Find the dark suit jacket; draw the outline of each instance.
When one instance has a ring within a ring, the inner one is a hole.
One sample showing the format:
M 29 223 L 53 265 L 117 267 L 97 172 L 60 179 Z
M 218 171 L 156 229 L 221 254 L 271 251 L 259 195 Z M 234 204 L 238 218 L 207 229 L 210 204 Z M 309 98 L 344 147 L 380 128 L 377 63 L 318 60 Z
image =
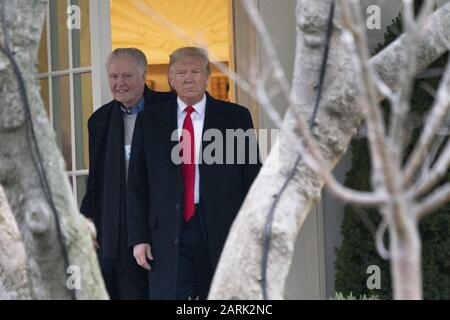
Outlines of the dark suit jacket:
M 88 120 L 90 169 L 87 184 L 87 190 L 82 202 L 80 210 L 86 217 L 93 219 L 97 230 L 97 236 L 100 247 L 100 257 L 115 258 L 118 250 L 119 222 L 121 215 L 126 216 L 123 212 L 126 208 L 125 201 L 125 182 L 124 174 L 125 170 L 124 157 L 124 129 L 122 115 L 119 101 L 114 100 L 95 111 Z M 144 91 L 145 109 L 149 109 L 153 105 L 169 99 L 173 94 L 164 92 L 156 92 L 151 90 L 146 86 Z M 126 239 L 122 239 L 126 246 Z
M 154 259 L 150 273 L 150 299 L 174 299 L 176 290 L 179 230 L 182 225 L 182 200 L 183 188 L 180 167 L 171 161 L 171 154 L 178 141 L 171 141 L 172 132 L 177 129 L 177 100 L 175 96 L 170 100 L 142 112 L 138 118 L 135 126 L 134 145 L 131 155 L 128 182 L 127 208 L 128 220 L 128 239 L 130 247 L 143 242 L 151 245 Z M 260 168 L 258 151 L 256 147 L 256 164 L 249 164 L 247 157 L 243 164 L 209 164 L 203 163 L 199 165 L 200 175 L 200 194 L 203 210 L 202 223 L 214 270 L 219 258 L 231 225 L 250 187 Z M 253 129 L 250 113 L 245 107 L 215 99 L 207 94 L 203 134 L 209 129 L 216 128 L 223 134 L 224 142 L 226 129 Z M 205 150 L 212 141 L 203 141 L 201 150 Z M 257 147 L 256 138 L 253 130 L 251 130 L 251 138 Z M 249 150 L 249 142 L 247 139 L 244 146 L 247 156 Z M 237 157 L 236 146 L 233 158 Z M 226 160 L 227 151 L 223 151 Z

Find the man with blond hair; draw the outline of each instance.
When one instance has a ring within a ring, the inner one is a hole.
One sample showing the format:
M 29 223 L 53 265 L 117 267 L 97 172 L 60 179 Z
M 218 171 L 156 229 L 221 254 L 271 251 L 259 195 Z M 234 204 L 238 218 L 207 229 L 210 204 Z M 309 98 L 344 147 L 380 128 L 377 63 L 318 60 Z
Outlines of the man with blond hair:
M 169 82 L 177 96 L 142 113 L 136 124 L 135 145 L 131 155 L 129 178 L 128 211 L 128 238 L 138 265 L 150 271 L 149 276 L 150 299 L 206 299 L 214 272 L 231 225 L 260 167 L 257 144 L 251 117 L 247 108 L 231 103 L 215 99 L 206 92 L 210 71 L 207 52 L 201 48 L 185 47 L 175 51 L 170 55 L 169 72 Z M 225 145 L 217 146 L 217 156 L 222 155 L 222 159 L 208 159 L 212 133 L 224 137 L 228 130 L 246 132 L 244 143 L 231 150 Z

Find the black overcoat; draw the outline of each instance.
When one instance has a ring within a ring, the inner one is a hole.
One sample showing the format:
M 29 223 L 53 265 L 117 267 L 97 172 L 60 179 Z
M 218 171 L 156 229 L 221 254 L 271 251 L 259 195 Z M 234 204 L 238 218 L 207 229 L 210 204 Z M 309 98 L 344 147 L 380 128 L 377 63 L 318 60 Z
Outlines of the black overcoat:
M 124 241 L 126 247 L 126 239 L 119 239 L 120 217 L 125 216 L 124 212 L 126 208 L 125 187 L 124 134 L 124 128 L 122 114 L 119 101 L 114 100 L 101 107 L 92 114 L 88 121 L 89 143 L 89 154 L 90 166 L 85 195 L 82 201 L 80 209 L 81 213 L 93 220 L 97 230 L 97 240 L 100 245 L 100 258 L 117 258 L 119 246 L 119 241 Z M 146 85 L 144 92 L 145 110 L 158 103 L 168 100 L 174 94 L 166 92 L 158 92 L 151 90 Z
M 135 128 L 134 145 L 131 155 L 128 182 L 127 210 L 128 218 L 128 242 L 130 246 L 142 243 L 150 243 L 154 259 L 151 264 L 149 287 L 150 291 L 150 299 L 175 299 L 177 275 L 178 242 L 179 232 L 182 225 L 182 199 L 183 189 L 181 171 L 181 166 L 172 161 L 172 153 L 177 153 L 177 136 L 174 132 L 177 128 L 177 100 L 175 96 L 166 102 L 144 111 L 138 117 Z M 250 138 L 244 141 L 245 159 L 241 163 L 227 164 L 214 163 L 208 164 L 204 162 L 199 165 L 200 181 L 200 196 L 203 207 L 201 222 L 211 258 L 211 263 L 214 271 L 217 264 L 231 225 L 242 204 L 247 193 L 260 168 L 259 153 L 250 113 L 246 108 L 235 104 L 214 99 L 207 93 L 201 152 L 213 149 L 212 143 L 217 142 L 215 138 L 207 138 L 207 129 L 217 129 L 209 132 L 213 136 L 219 132 L 223 134 L 224 143 L 227 129 L 250 129 Z M 242 151 L 236 142 L 234 150 L 234 161 Z M 251 147 L 250 139 L 256 147 L 253 151 L 253 163 L 249 163 Z M 224 149 L 224 163 L 230 150 Z

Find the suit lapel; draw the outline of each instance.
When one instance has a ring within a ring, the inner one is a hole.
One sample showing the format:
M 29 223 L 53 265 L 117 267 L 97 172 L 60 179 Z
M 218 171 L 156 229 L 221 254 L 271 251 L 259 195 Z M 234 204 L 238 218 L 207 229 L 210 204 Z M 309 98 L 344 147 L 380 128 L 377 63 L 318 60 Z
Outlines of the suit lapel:
M 203 128 L 202 137 L 208 129 L 221 129 L 222 125 L 221 124 L 222 117 L 221 116 L 221 110 L 217 103 L 215 99 L 211 97 L 208 93 L 206 93 L 207 101 L 206 100 L 205 116 Z M 202 151 L 203 149 L 203 142 L 202 144 Z
M 178 144 L 177 134 L 175 133 L 178 127 L 177 122 L 177 102 L 176 97 L 170 100 L 164 107 L 159 109 L 161 117 L 159 118 L 162 120 L 157 123 L 161 129 L 162 138 L 170 154 L 175 146 Z M 172 134 L 177 138 L 172 141 Z
M 204 155 L 204 149 L 215 140 L 209 141 L 204 141 L 203 137 L 204 137 L 206 130 L 213 129 L 220 130 L 223 135 L 226 133 L 223 127 L 223 118 L 221 114 L 221 108 L 218 104 L 216 100 L 206 93 L 207 101 L 206 100 L 205 116 L 203 128 L 201 148 L 202 160 Z M 223 136 L 223 141 L 225 144 L 225 136 Z

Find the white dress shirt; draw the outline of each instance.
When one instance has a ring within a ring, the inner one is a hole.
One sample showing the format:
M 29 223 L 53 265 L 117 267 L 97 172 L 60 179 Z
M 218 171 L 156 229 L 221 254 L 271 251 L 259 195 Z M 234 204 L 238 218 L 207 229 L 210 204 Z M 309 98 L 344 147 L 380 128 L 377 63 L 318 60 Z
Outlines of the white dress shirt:
M 204 95 L 201 101 L 194 105 L 191 106 L 196 110 L 191 113 L 191 117 L 193 125 L 194 132 L 195 154 L 195 174 L 194 197 L 194 203 L 197 204 L 200 199 L 199 180 L 200 178 L 198 161 L 200 153 L 201 144 L 204 121 L 205 117 L 206 99 L 206 95 Z M 189 105 L 186 105 L 178 96 L 177 100 L 178 106 L 177 112 L 178 128 L 178 139 L 180 139 L 182 129 L 186 113 L 185 108 Z

